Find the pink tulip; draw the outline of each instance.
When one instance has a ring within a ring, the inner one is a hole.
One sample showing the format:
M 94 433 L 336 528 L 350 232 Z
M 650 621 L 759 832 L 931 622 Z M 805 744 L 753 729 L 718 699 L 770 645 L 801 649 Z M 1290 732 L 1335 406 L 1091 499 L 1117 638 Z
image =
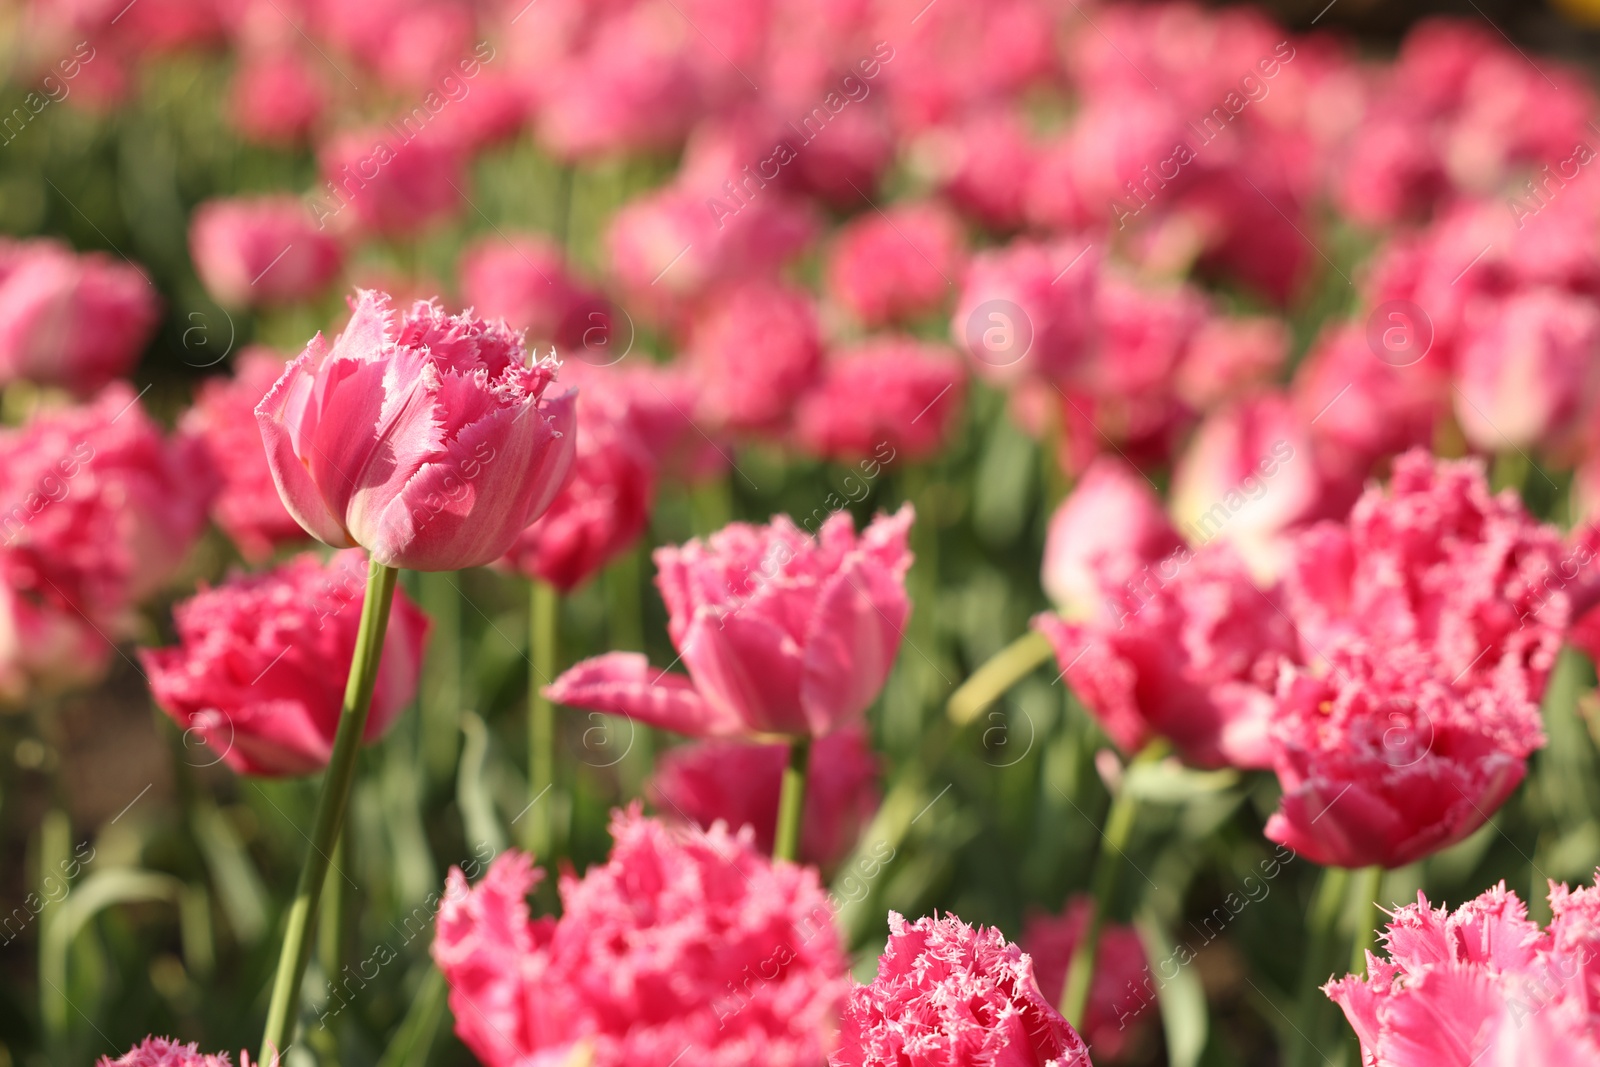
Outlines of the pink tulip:
M 1080 378 L 1093 351 L 1094 301 L 1098 287 L 1099 259 L 1088 240 L 1071 239 L 1047 245 L 1021 239 L 999 249 L 976 254 L 969 266 L 951 326 L 952 339 L 971 354 L 975 371 L 998 382 L 1009 382 L 1027 376 L 1060 383 Z
M 270 557 L 276 546 L 303 541 L 307 533 L 286 509 L 273 477 L 253 411 L 285 371 L 286 357 L 271 349 L 255 345 L 237 355 L 233 379 L 211 378 L 201 385 L 194 407 L 184 416 L 182 429 L 202 440 L 223 485 L 212 506 L 212 517 L 248 560 L 256 563 Z
M 200 441 L 183 434 L 169 441 L 139 405 L 134 389 L 119 383 L 107 387 L 91 404 L 41 412 L 21 427 L 0 432 L 0 501 L 9 502 L 0 517 L 0 554 L 4 554 L 6 579 L 15 594 L 88 620 L 112 641 L 126 635 L 132 625 L 131 609 L 137 602 L 162 588 L 179 570 L 202 531 L 216 481 Z
M 388 237 L 410 236 L 455 213 L 461 206 L 467 182 L 465 158 L 456 144 L 426 128 L 420 135 L 392 126 L 350 131 L 333 136 L 317 153 L 324 183 L 311 207 L 320 227 L 336 222 L 341 229 L 357 229 Z
M 706 540 L 656 550 L 657 584 L 667 605 L 669 634 L 689 675 L 652 668 L 641 654 L 614 652 L 577 664 L 545 691 L 556 703 L 618 714 L 694 737 L 821 736 L 859 721 L 885 683 L 899 645 L 910 607 L 903 584 L 912 559 L 906 543 L 913 514 L 908 504 L 893 516 L 880 516 L 857 537 L 848 513 L 829 516 L 814 539 L 783 515 L 764 528 L 734 523 Z
M 612 819 L 613 847 L 609 861 L 560 879 L 561 917 L 530 918 L 527 896 L 543 875 L 525 853 L 500 855 L 474 887 L 458 867 L 451 870 L 439 909 L 432 954 L 449 985 L 457 1035 L 486 1067 L 587 1063 L 600 1067 L 666 1064 L 689 1048 L 696 1067 L 812 1067 L 824 1061 L 829 1033 L 848 988 L 848 964 L 815 870 L 770 860 L 753 850 L 749 833 L 672 829 L 640 816 L 637 807 Z
M 992 231 L 1010 232 L 1024 225 L 1025 198 L 1038 152 L 1025 123 L 1009 109 L 996 109 L 965 117 L 956 123 L 926 131 L 913 145 L 913 158 L 939 186 L 945 195 L 969 218 Z
M 317 56 L 307 57 L 290 48 L 242 56 L 234 81 L 231 104 L 232 121 L 246 139 L 272 145 L 298 145 L 309 137 L 327 107 L 328 94 Z
M 1537 707 L 1517 680 L 1492 679 L 1472 687 L 1455 687 L 1430 656 L 1414 646 L 1369 648 L 1341 645 L 1329 652 L 1328 674 L 1294 673 L 1281 679 L 1272 726 L 1277 773 L 1284 794 L 1266 826 L 1266 836 L 1323 865 L 1352 868 L 1405 866 L 1460 841 L 1482 826 L 1522 781 L 1530 753 L 1544 744 Z
M 367 560 L 359 550 L 339 553 L 325 566 L 315 553 L 305 553 L 264 574 L 239 575 L 174 607 L 178 646 L 139 650 L 156 702 L 180 727 L 192 732 L 237 773 L 276 777 L 311 773 L 327 765 L 340 717 L 345 680 L 354 653 L 368 574 Z M 400 589 L 394 598 L 364 739 L 369 743 L 380 738 L 415 693 L 429 620 Z
M 354 316 L 330 348 L 319 333 L 255 409 L 273 476 L 287 509 L 313 537 L 338 548 L 362 545 L 383 565 L 423 570 L 454 570 L 488 563 L 503 555 L 525 527 L 544 512 L 569 477 L 575 456 L 576 416 L 573 393 L 550 400 L 544 396 L 558 369 L 553 359 L 530 364 L 518 336 L 503 325 L 445 312 L 437 303 L 419 302 L 404 312 L 395 312 L 384 294 L 361 290 L 353 304 Z
M 511 327 L 523 331 L 535 347 L 540 343 L 553 345 L 564 354 L 603 363 L 611 362 L 627 342 L 617 334 L 626 328 L 622 322 L 613 322 L 613 310 L 604 296 L 572 276 L 559 249 L 545 237 L 517 235 L 509 239 L 496 235 L 469 246 L 462 256 L 459 270 L 462 299 L 480 317 L 504 319 Z
M 1516 1067 L 1527 1064 L 1600 1064 L 1600 1031 L 1593 1005 L 1600 946 L 1600 891 L 1550 883 L 1549 900 L 1552 917 L 1547 929 L 1528 919 L 1525 905 L 1502 882 L 1455 910 L 1431 907 L 1419 891 L 1417 903 L 1394 909 L 1384 940 L 1388 957 L 1368 952 L 1368 976 L 1351 975 L 1325 985 L 1324 992 L 1341 1007 L 1360 1040 L 1363 1063 L 1376 1067 Z
M 343 254 L 338 242 L 317 228 L 303 204 L 297 198 L 284 196 L 255 199 L 228 199 L 208 201 L 197 209 L 191 223 L 189 241 L 194 265 L 209 293 L 221 304 L 235 307 L 291 303 L 316 297 L 328 286 L 342 266 Z
M 1185 761 L 1197 766 L 1259 768 L 1273 765 L 1268 726 L 1273 709 L 1272 693 L 1281 667 L 1297 653 L 1293 630 L 1279 603 L 1278 591 L 1258 589 L 1238 556 L 1226 545 L 1213 545 L 1194 552 L 1184 547 L 1145 568 L 1123 587 L 1106 586 L 1107 610 L 1089 623 L 1071 623 L 1051 614 L 1041 614 L 1032 624 L 1050 640 L 1067 683 L 1124 754 L 1135 755 L 1158 735 L 1169 739 Z
M 1266 827 L 1269 836 L 1326 865 L 1400 867 L 1460 840 L 1482 825 L 1522 780 L 1529 754 L 1544 743 L 1537 706 L 1569 622 L 1589 592 L 1546 585 L 1548 576 L 1565 574 L 1565 552 L 1558 531 L 1532 521 L 1512 492 L 1490 497 L 1480 463 L 1441 461 L 1417 450 L 1398 458 L 1389 492 L 1374 487 L 1358 502 L 1346 524 L 1322 524 L 1301 534 L 1285 597 L 1309 668 L 1287 671 L 1280 679 L 1272 732 L 1283 799 Z
M 796 396 L 813 383 L 821 367 L 821 347 L 815 307 L 804 291 L 769 282 L 752 282 L 728 289 L 706 304 L 692 322 L 686 344 L 687 359 L 701 386 L 700 410 L 713 425 L 739 431 L 759 432 L 777 429 L 791 416 Z
M 1378 651 L 1419 644 L 1436 663 L 1436 671 L 1464 695 L 1478 686 L 1512 686 L 1537 704 L 1567 627 L 1584 604 L 1575 601 L 1579 586 L 1549 588 L 1547 578 L 1571 573 L 1559 531 L 1530 517 L 1514 491 L 1490 495 L 1481 461 L 1442 461 L 1419 449 L 1397 458 L 1389 489 L 1370 487 L 1342 523 L 1321 523 L 1302 533 L 1294 544 L 1292 564 L 1285 575 L 1287 603 L 1309 663 L 1348 643 Z
M 958 221 L 935 202 L 900 204 L 884 214 L 864 214 L 842 228 L 826 265 L 829 294 L 869 328 L 909 321 L 933 312 L 952 299 L 965 262 L 964 239 Z
M 1595 369 L 1600 347 L 1600 306 L 1594 299 L 1540 289 L 1515 295 L 1475 314 L 1473 335 L 1460 349 L 1456 364 L 1455 413 L 1464 435 L 1474 447 L 1491 453 L 1561 443 L 1579 417 L 1590 414 L 1600 381 Z
M 1080 1037 L 1040 991 L 1030 957 L 992 928 L 970 927 L 952 914 L 908 923 L 897 913 L 889 912 L 889 938 L 871 985 L 856 985 L 843 1014 L 839 1049 L 829 1060 L 830 1067 L 875 1067 L 887 1063 L 911 1067 L 954 1067 L 979 1063 L 1024 1067 L 1090 1067 L 1089 1051 Z
M 754 831 L 756 848 L 765 853 L 771 852 L 776 832 L 782 775 L 789 758 L 788 745 L 714 740 L 673 747 L 661 756 L 649 785 L 649 795 L 665 817 L 679 816 L 705 829 L 720 820 L 735 829 L 749 825 Z M 800 861 L 830 872 L 847 857 L 880 804 L 878 760 L 870 748 L 864 727 L 854 726 L 833 733 L 815 743 L 808 768 L 800 854 Z
M 1095 967 L 1081 1031 L 1095 1055 L 1107 1063 L 1125 1060 L 1141 1030 L 1148 1030 L 1156 995 L 1150 987 L 1151 970 L 1140 938 L 1134 927 L 1108 923 L 1100 933 Z M 1032 959 L 1039 988 L 1048 1003 L 1059 1004 L 1073 954 L 1091 917 L 1092 899 L 1082 893 L 1070 899 L 1061 915 L 1035 914 L 1027 922 L 1019 945 Z
M 565 593 L 578 588 L 618 556 L 629 550 L 645 531 L 656 494 L 656 458 L 637 433 L 623 398 L 580 389 L 582 396 L 577 429 L 578 441 L 572 477 L 540 518 L 520 533 L 503 560 L 515 572 L 546 581 Z
M 945 346 L 926 344 L 907 337 L 883 337 L 829 355 L 817 384 L 800 398 L 794 414 L 796 436 L 801 446 L 814 455 L 846 462 L 887 455 L 913 460 L 925 459 L 939 451 L 950 438 L 960 418 L 966 383 L 965 367 L 958 357 Z
M 1094 461 L 1050 520 L 1045 546 L 1041 580 L 1044 590 L 1063 615 L 1070 620 L 1084 620 L 1106 615 L 1119 616 L 1122 610 L 1119 598 L 1108 601 L 1108 595 L 1139 582 L 1154 564 L 1180 552 L 1184 543 L 1169 521 L 1152 485 L 1135 469 L 1108 456 Z
M 182 1044 L 169 1039 L 150 1036 L 123 1055 L 114 1060 L 107 1056 L 100 1057 L 95 1067 L 231 1067 L 231 1060 L 226 1053 L 216 1055 L 202 1054 L 195 1043 Z M 250 1067 L 249 1055 L 241 1054 L 241 1067 Z
M 90 395 L 132 368 L 158 322 L 160 301 L 150 281 L 138 267 L 101 253 L 75 254 L 66 246 L 51 239 L 13 241 L 0 238 L 0 382 L 23 380 L 62 386 L 81 396 Z

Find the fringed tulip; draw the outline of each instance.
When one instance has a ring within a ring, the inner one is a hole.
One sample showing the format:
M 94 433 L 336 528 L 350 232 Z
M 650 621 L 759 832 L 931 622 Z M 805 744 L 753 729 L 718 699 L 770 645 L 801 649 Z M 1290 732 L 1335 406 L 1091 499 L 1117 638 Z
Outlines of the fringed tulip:
M 688 675 L 653 668 L 641 654 L 614 652 L 577 664 L 545 690 L 556 703 L 618 714 L 694 737 L 819 737 L 859 721 L 888 678 L 910 609 L 904 581 L 912 559 L 907 544 L 913 512 L 908 504 L 893 516 L 879 516 L 857 537 L 850 515 L 835 512 L 812 538 L 783 515 L 764 528 L 734 523 L 706 540 L 656 550 L 657 584 L 667 605 L 669 634 Z
M 385 566 L 422 570 L 452 570 L 487 564 L 505 554 L 522 530 L 543 513 L 569 478 L 575 452 L 575 396 L 544 397 L 558 370 L 554 359 L 529 364 L 519 336 L 504 326 L 463 315 L 448 315 L 437 303 L 420 302 L 403 312 L 394 311 L 385 295 L 364 290 L 354 302 L 354 316 L 330 348 L 319 334 L 287 370 L 256 410 L 274 479 L 290 512 L 313 537 L 336 547 L 364 546 Z
M 180 727 L 192 732 L 237 773 L 276 777 L 311 773 L 326 765 L 333 747 L 345 685 L 356 643 L 369 567 L 363 553 L 352 550 L 337 554 L 326 565 L 313 553 L 302 554 L 268 573 L 238 576 L 217 587 L 204 590 L 173 609 L 179 645 L 140 652 L 156 702 Z M 396 590 L 363 739 L 370 742 L 380 738 L 415 693 L 429 621 L 401 590 Z
M 920 919 L 909 924 L 898 914 L 890 912 L 888 941 L 872 984 L 855 986 L 843 1015 L 839 1049 L 829 1060 L 830 1067 L 965 1067 L 981 1063 L 1019 1067 L 1090 1067 L 1089 1051 L 1078 1034 L 1040 992 L 1030 957 L 992 928 L 972 928 L 953 916 Z
M 114 1060 L 107 1056 L 98 1060 L 95 1067 L 231 1067 L 231 1060 L 228 1054 L 202 1054 L 195 1043 L 182 1044 L 169 1039 L 150 1036 L 122 1056 Z M 240 1067 L 250 1067 L 250 1060 L 247 1054 L 241 1054 Z
M 1419 891 L 1417 903 L 1395 909 L 1384 937 L 1387 956 L 1367 953 L 1368 976 L 1350 975 L 1323 987 L 1328 996 L 1340 1005 L 1361 1043 L 1362 1062 L 1370 1067 L 1518 1067 L 1559 1063 L 1580 1067 L 1600 1065 L 1600 1025 L 1593 1006 L 1600 966 L 1600 890 L 1549 883 L 1551 921 L 1546 929 L 1529 920 L 1524 904 L 1502 882 L 1455 910 L 1431 907 Z
M 667 1064 L 686 1054 L 702 1067 L 811 1067 L 822 1062 L 848 986 L 847 961 L 815 871 L 769 860 L 752 849 L 749 834 L 669 828 L 638 815 L 637 808 L 613 818 L 610 860 L 561 879 L 561 917 L 530 919 L 527 895 L 542 877 L 527 854 L 502 854 L 475 887 L 453 868 L 439 912 L 432 956 L 447 980 L 459 1037 L 487 1067 L 580 1063 L 603 1067 Z

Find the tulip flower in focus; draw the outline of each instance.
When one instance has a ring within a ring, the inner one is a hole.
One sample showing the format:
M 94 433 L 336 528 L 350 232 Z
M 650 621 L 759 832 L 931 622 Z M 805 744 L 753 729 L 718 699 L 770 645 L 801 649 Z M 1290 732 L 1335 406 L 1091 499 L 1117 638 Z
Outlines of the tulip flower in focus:
M 294 197 L 269 197 L 258 199 L 226 199 L 210 201 L 196 209 L 189 233 L 190 250 L 197 272 L 208 291 L 220 304 L 236 307 L 290 303 L 316 297 L 329 285 L 342 266 L 343 253 L 338 243 L 316 226 L 302 202 Z
M 1363 1063 L 1376 1067 L 1520 1067 L 1532 1064 L 1600 1064 L 1600 1027 L 1592 1005 L 1600 964 L 1600 889 L 1549 884 L 1550 923 L 1544 929 L 1528 918 L 1526 906 L 1501 882 L 1455 910 L 1431 907 L 1420 891 L 1417 902 L 1392 911 L 1385 938 L 1386 954 L 1368 953 L 1367 976 L 1353 974 L 1325 985 L 1324 992 L 1341 1007 L 1360 1041 Z
M 183 418 L 182 428 L 202 441 L 222 484 L 212 507 L 212 517 L 248 560 L 256 563 L 269 557 L 277 545 L 304 541 L 307 533 L 286 509 L 273 478 L 253 411 L 285 371 L 286 360 L 282 354 L 266 347 L 250 347 L 236 357 L 233 379 L 211 378 L 200 387 L 195 404 Z
M 139 651 L 157 704 L 182 728 L 192 732 L 237 773 L 277 777 L 312 773 L 328 763 L 340 717 L 345 684 L 356 643 L 369 566 L 363 553 L 349 549 L 323 564 L 315 553 L 302 554 L 267 573 L 237 576 L 176 606 L 174 615 L 179 645 Z M 377 741 L 415 694 L 429 622 L 402 590 L 396 590 L 363 739 Z
M 100 1057 L 95 1067 L 232 1067 L 228 1054 L 202 1054 L 195 1043 L 182 1044 L 169 1039 L 150 1036 L 123 1055 L 114 1060 L 107 1056 Z M 243 1054 L 239 1067 L 249 1067 L 249 1057 Z
M 81 396 L 91 395 L 133 367 L 158 322 L 160 299 L 141 269 L 105 253 L 78 254 L 51 238 L 19 241 L 0 238 L 0 384 L 21 380 L 64 387 Z
M 487 1067 L 581 1062 L 603 1067 L 669 1062 L 687 1048 L 704 1067 L 809 1067 L 821 1063 L 848 986 L 848 964 L 815 870 L 772 861 L 751 849 L 750 834 L 670 828 L 640 816 L 636 807 L 612 818 L 613 847 L 608 861 L 560 880 L 561 916 L 530 919 L 527 895 L 543 876 L 526 853 L 503 853 L 474 887 L 458 867 L 451 870 L 438 916 L 432 956 L 449 984 L 457 1035 Z
M 958 1067 L 965 1064 L 989 1063 L 1031 1067 L 1090 1067 L 1089 1048 L 1040 991 L 1030 957 L 992 928 L 973 928 L 952 915 L 907 923 L 898 913 L 889 913 L 889 940 L 879 961 L 877 977 L 868 985 L 856 985 L 843 1014 L 839 1049 L 829 1059 L 830 1067 L 879 1067 L 888 1063 L 910 1067 Z
M 487 564 L 503 555 L 526 526 L 544 512 L 571 474 L 576 442 L 575 396 L 544 397 L 558 370 L 553 359 L 529 364 L 519 336 L 502 325 L 445 312 L 437 303 L 422 302 L 396 312 L 385 295 L 363 290 L 353 302 L 354 316 L 330 348 L 319 333 L 256 408 L 270 468 L 287 508 L 310 534 L 335 548 L 362 545 L 385 566 L 422 570 L 452 570 Z
M 1094 973 L 1081 1032 L 1096 1056 L 1107 1062 L 1122 1061 L 1141 1030 L 1148 1030 L 1156 997 L 1152 974 L 1139 934 L 1131 926 L 1107 924 L 1100 932 Z M 1028 920 L 1019 944 L 1032 960 L 1039 989 L 1050 1004 L 1059 1003 L 1073 953 L 1080 941 L 1091 916 L 1091 898 L 1082 894 L 1070 900 L 1061 915 L 1036 914 Z
M 681 815 L 704 829 L 720 820 L 735 829 L 749 825 L 754 831 L 756 847 L 765 854 L 772 850 L 778 820 L 781 777 L 789 759 L 788 745 L 728 740 L 712 740 L 674 747 L 661 755 L 648 791 L 665 817 Z M 845 859 L 879 806 L 878 761 L 871 750 L 864 728 L 856 725 L 828 735 L 816 743 L 809 762 L 799 859 L 826 872 Z
M 910 608 L 904 581 L 912 560 L 907 541 L 913 513 L 909 503 L 893 516 L 879 516 L 858 536 L 848 513 L 833 513 L 812 538 L 783 515 L 765 527 L 734 523 L 705 540 L 656 550 L 657 584 L 668 609 L 668 632 L 688 675 L 652 667 L 642 654 L 613 652 L 576 664 L 545 690 L 555 703 L 622 715 L 693 737 L 820 737 L 857 722 L 881 690 L 896 656 Z

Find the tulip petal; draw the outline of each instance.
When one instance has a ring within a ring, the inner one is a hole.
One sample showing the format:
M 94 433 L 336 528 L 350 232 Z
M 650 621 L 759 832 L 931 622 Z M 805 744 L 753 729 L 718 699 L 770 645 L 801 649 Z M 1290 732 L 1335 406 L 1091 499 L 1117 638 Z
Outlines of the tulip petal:
M 307 532 L 324 543 L 337 547 L 351 547 L 355 544 L 342 522 L 322 495 L 304 460 L 299 439 L 308 419 L 316 420 L 309 408 L 315 383 L 312 374 L 312 353 L 320 348 L 320 334 L 309 349 L 286 368 L 283 374 L 258 405 L 255 412 L 272 476 L 286 509 Z
M 544 693 L 554 703 L 626 716 L 648 725 L 657 726 L 693 737 L 736 736 L 744 731 L 737 717 L 721 713 L 704 699 L 688 677 L 652 667 L 644 655 L 637 653 L 613 652 L 578 663 L 545 688 Z
M 801 700 L 812 733 L 820 736 L 862 715 L 885 684 L 899 648 L 910 606 L 903 584 L 881 567 L 870 565 L 863 556 L 847 561 L 825 585 L 817 601 L 805 642 Z
M 742 732 L 799 735 L 811 733 L 802 702 L 803 657 L 801 649 L 783 628 L 763 615 L 760 608 L 747 602 L 742 607 L 724 611 L 702 609 L 691 623 L 679 651 L 701 696 L 724 713 L 742 720 Z

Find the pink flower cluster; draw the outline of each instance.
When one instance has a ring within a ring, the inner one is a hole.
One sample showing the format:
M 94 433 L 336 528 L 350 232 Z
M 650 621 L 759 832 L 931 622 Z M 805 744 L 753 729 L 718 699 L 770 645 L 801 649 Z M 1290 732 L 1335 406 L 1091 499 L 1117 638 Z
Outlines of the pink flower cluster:
M 1425 1065 L 1508 1067 L 1514 1064 L 1566 1062 L 1585 1065 L 1600 1062 L 1600 1029 L 1593 1002 L 1600 983 L 1600 889 L 1550 884 L 1550 924 L 1544 928 L 1529 920 L 1524 903 L 1501 883 L 1454 910 L 1430 907 L 1424 896 L 1392 913 L 1384 938 L 1387 957 L 1368 952 L 1368 975 L 1351 975 L 1328 984 L 1324 992 L 1341 1006 L 1361 1042 L 1363 1062 L 1374 1067 L 1421 1067 Z

